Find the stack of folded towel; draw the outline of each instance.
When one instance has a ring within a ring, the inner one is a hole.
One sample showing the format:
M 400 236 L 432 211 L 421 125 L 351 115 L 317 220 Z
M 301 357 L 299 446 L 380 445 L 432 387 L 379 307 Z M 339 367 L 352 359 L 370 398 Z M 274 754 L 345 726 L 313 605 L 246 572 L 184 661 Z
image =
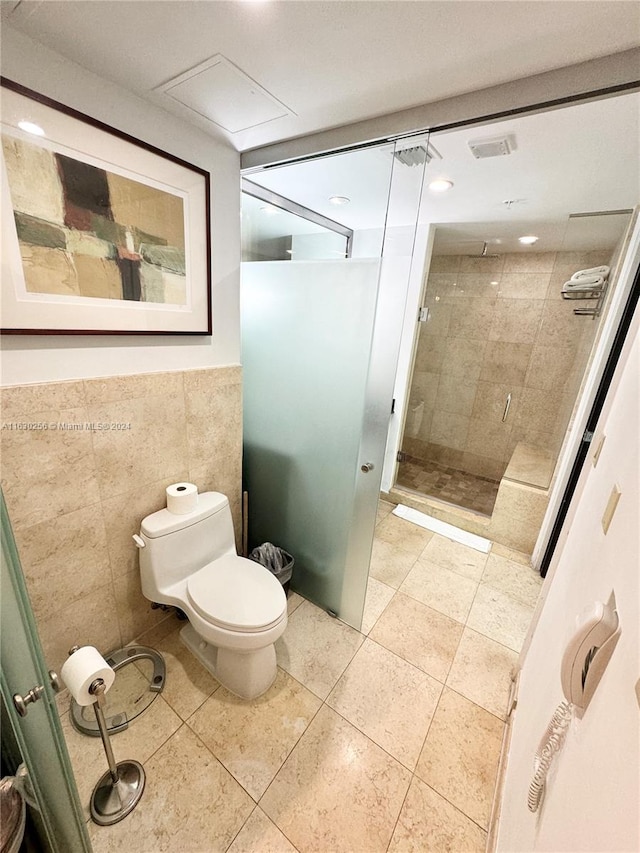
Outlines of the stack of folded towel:
M 580 270 L 573 274 L 570 280 L 564 283 L 562 289 L 562 295 L 569 294 L 576 292 L 582 293 L 587 292 L 597 292 L 603 289 L 609 275 L 610 270 L 609 266 L 602 265 L 594 268 Z

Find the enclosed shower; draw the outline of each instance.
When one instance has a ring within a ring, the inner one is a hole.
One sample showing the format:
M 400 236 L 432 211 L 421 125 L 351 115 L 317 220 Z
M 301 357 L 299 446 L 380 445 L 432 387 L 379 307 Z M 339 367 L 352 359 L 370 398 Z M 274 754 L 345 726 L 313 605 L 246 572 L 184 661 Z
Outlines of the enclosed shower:
M 475 254 L 459 252 L 462 241 L 451 227 L 436 230 L 432 254 L 425 277 L 425 287 L 396 482 L 396 488 L 490 520 L 502 490 L 513 484 L 536 495 L 548 490 L 598 331 L 616 283 L 616 268 L 631 213 L 616 211 L 596 217 L 602 226 L 598 233 L 595 217 L 573 217 L 568 220 L 561 247 L 556 251 L 535 252 L 535 247 L 520 251 L 489 251 L 486 241 Z M 494 534 L 512 519 L 512 503 L 503 522 L 493 517 Z M 512 542 L 524 550 L 532 544 L 531 535 Z M 606 275 L 592 279 L 585 276 L 598 270 Z M 517 229 L 525 233 L 526 222 Z

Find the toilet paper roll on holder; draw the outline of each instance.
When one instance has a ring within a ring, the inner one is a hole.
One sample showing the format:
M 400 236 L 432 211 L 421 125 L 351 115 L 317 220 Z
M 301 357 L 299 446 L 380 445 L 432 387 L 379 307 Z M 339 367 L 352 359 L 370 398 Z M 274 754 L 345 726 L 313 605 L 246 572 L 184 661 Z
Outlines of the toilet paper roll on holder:
M 89 687 L 89 693 L 95 696 L 94 709 L 109 768 L 98 781 L 92 793 L 90 804 L 90 812 L 92 820 L 99 825 L 111 825 L 118 822 L 128 815 L 139 802 L 145 786 L 145 774 L 142 765 L 133 759 L 116 763 L 103 710 L 106 703 L 106 686 L 103 678 L 96 678 Z M 79 646 L 73 646 L 69 652 L 70 656 L 78 650 Z

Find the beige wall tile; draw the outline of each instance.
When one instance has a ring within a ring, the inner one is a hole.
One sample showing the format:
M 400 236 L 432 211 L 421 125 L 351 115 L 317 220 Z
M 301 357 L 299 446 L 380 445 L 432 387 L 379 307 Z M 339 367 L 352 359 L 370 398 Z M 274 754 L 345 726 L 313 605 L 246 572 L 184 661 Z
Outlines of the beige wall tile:
M 113 581 L 117 619 L 123 644 L 131 642 L 135 637 L 148 630 L 163 620 L 166 614 L 160 609 L 152 609 L 151 602 L 144 597 L 142 593 L 139 572 L 135 571 L 117 578 Z
M 86 409 L 48 410 L 31 413 L 30 423 L 55 424 L 57 428 L 28 430 L 3 430 L 1 434 L 2 454 L 2 483 L 12 524 L 15 529 L 32 525 L 98 502 L 100 497 L 92 448 L 92 433 L 84 427 L 89 418 Z M 78 428 L 63 429 L 61 424 Z
M 471 418 L 469 422 L 469 430 L 465 450 L 470 453 L 478 455 L 484 455 L 494 459 L 504 461 L 506 458 L 507 444 L 511 428 L 510 424 L 482 419 Z
M 516 386 L 523 386 L 532 350 L 532 344 L 492 341 L 486 344 L 486 350 L 479 375 L 479 380 L 501 384 L 508 384 Z
M 19 528 L 16 532 L 16 542 L 36 620 L 45 619 L 104 586 L 111 580 L 107 548 L 107 540 L 100 505 L 93 505 L 26 528 Z
M 564 388 L 571 373 L 576 355 L 576 351 L 570 347 L 558 347 L 535 345 L 532 352 L 530 361 L 524 383 L 525 387 L 556 391 Z
M 460 262 L 460 272 L 468 272 L 479 273 L 483 275 L 491 274 L 494 275 L 503 271 L 504 265 L 504 256 L 499 256 L 494 258 L 490 257 L 479 257 L 462 255 Z
M 93 441 L 97 472 L 103 499 L 129 492 L 143 484 L 156 482 L 166 478 L 173 478 L 188 469 L 184 397 L 181 390 L 178 392 L 92 405 L 88 410 L 91 421 L 111 424 L 118 423 L 131 423 L 131 429 L 98 431 L 93 433 Z
M 430 439 L 432 443 L 445 445 L 445 446 L 459 450 L 463 450 L 466 448 L 469 425 L 469 417 L 464 415 L 439 410 L 435 410 L 433 416 L 431 424 Z
M 58 673 L 68 656 L 69 649 L 75 645 L 91 645 L 96 647 L 103 655 L 122 646 L 122 641 L 118 621 L 116 617 L 116 605 L 112 581 L 77 600 L 69 604 L 58 599 L 60 606 L 51 616 L 36 621 L 47 665 Z
M 462 469 L 472 474 L 492 480 L 499 481 L 503 475 L 506 466 L 506 462 L 501 460 L 493 459 L 487 456 L 465 452 L 463 458 L 462 465 Z
M 420 327 L 420 334 L 430 336 L 446 336 L 449 331 L 449 327 L 452 309 L 451 305 L 442 301 L 438 296 L 425 299 L 426 308 L 428 307 L 429 312 L 427 320 Z
M 116 578 L 131 572 L 137 572 L 139 568 L 139 557 L 138 550 L 132 539 L 133 535 L 140 532 L 140 523 L 148 515 L 166 507 L 166 488 L 173 483 L 187 481 L 187 471 L 181 472 L 175 478 L 169 478 L 102 500 L 102 510 L 107 538 L 107 545 L 112 575 Z
M 433 300 L 437 295 L 442 299 L 447 299 L 449 296 L 453 287 L 457 282 L 458 277 L 457 272 L 434 272 L 429 274 L 426 291 L 426 296 L 429 300 Z
M 20 419 L 28 422 L 33 420 L 34 413 L 50 410 L 62 410 L 83 408 L 85 404 L 84 387 L 82 381 L 70 381 L 5 387 L 0 390 L 0 405 L 3 421 L 7 422 L 21 415 Z
M 417 349 L 415 361 L 415 369 L 419 371 L 439 373 L 445 356 L 446 338 L 427 335 L 421 335 Z
M 460 255 L 454 255 L 450 256 L 444 255 L 434 255 L 431 259 L 429 267 L 429 277 L 434 273 L 454 273 L 458 271 L 460 264 Z
M 501 720 L 445 686 L 418 762 L 416 773 L 419 777 L 464 813 L 486 829 L 488 825 L 498 768 L 504 725 Z
M 164 372 L 105 377 L 85 380 L 84 385 L 87 404 L 94 405 L 157 396 L 169 395 L 182 393 L 183 383 L 183 373 L 178 371 Z
M 525 426 L 534 430 L 552 432 L 561 400 L 561 396 L 559 392 L 546 389 L 524 388 L 517 412 L 513 416 L 513 428 L 521 428 Z
M 556 262 L 556 253 L 547 252 L 549 253 L 536 252 L 534 253 L 515 253 L 505 255 L 503 272 L 507 274 L 516 273 L 547 273 L 552 271 Z
M 519 273 L 506 273 L 502 275 L 499 285 L 498 296 L 509 299 L 519 299 L 540 300 L 545 299 L 550 277 L 550 272 L 544 273 L 537 273 L 521 272 Z
M 511 403 L 505 424 L 511 425 L 519 406 L 522 393 L 522 387 L 517 385 L 479 381 L 471 417 L 488 423 L 497 424 L 502 422 L 507 402 L 508 395 L 511 394 Z
M 440 378 L 435 405 L 435 409 L 445 412 L 459 414 L 467 417 L 471 415 L 478 385 L 477 381 L 458 376 L 450 376 L 445 370 Z
M 450 306 L 451 314 L 448 333 L 450 337 L 459 337 L 469 339 L 488 340 L 496 305 L 496 299 L 492 297 L 469 298 L 465 296 L 452 301 Z
M 449 297 L 451 301 L 463 298 L 494 299 L 498 294 L 499 290 L 500 274 L 491 272 L 489 268 L 483 264 L 481 269 L 475 270 L 462 270 L 457 274 L 455 285 L 451 288 Z M 470 259 L 471 262 L 477 259 Z
M 500 486 L 489 528 L 489 537 L 494 540 L 517 550 L 530 554 L 533 549 L 548 502 L 548 493 L 543 490 L 523 485 L 504 479 Z
M 500 298 L 496 300 L 488 338 L 493 341 L 504 341 L 518 343 L 533 343 L 537 335 L 540 319 L 545 301 L 541 299 L 510 299 Z
M 576 348 L 583 329 L 583 324 L 585 320 L 589 321 L 589 318 L 573 315 L 574 306 L 570 301 L 555 302 L 551 300 L 547 300 L 542 314 L 538 336 L 536 342 L 537 346 L 548 347 Z
M 448 338 L 444 356 L 446 373 L 451 376 L 463 376 L 469 380 L 479 379 L 487 342 L 479 340 L 467 340 L 463 338 Z

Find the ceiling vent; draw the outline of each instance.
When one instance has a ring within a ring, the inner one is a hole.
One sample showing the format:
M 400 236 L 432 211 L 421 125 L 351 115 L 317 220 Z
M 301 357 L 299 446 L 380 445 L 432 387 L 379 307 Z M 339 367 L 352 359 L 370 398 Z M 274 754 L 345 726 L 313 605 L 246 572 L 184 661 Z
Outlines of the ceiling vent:
M 423 165 L 425 162 L 429 163 L 434 159 L 442 159 L 441 155 L 434 146 L 429 143 L 405 148 L 393 151 L 393 155 L 398 161 L 407 166 Z
M 496 137 L 472 140 L 468 142 L 469 147 L 473 155 L 477 159 L 481 159 L 509 155 L 515 147 L 513 138 L 508 136 Z

